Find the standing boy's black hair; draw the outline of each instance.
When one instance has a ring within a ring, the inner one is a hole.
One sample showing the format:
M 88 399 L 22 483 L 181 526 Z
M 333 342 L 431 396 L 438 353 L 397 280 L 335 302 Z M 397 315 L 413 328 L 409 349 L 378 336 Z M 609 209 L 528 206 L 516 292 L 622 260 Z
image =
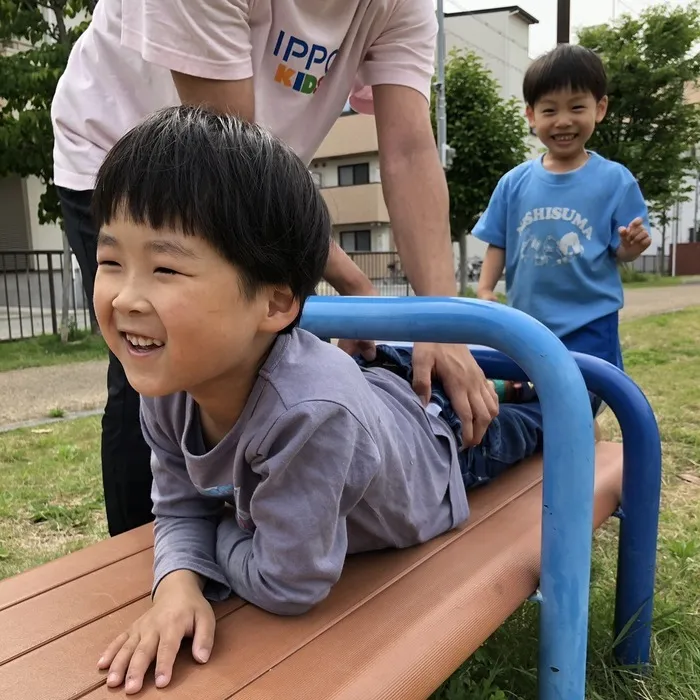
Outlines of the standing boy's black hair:
M 288 285 L 301 304 L 313 293 L 325 270 L 331 239 L 331 222 L 327 208 L 307 168 L 289 147 L 257 125 L 201 108 L 180 106 L 164 109 L 154 114 L 127 133 L 110 151 L 99 171 L 92 201 L 92 210 L 96 225 L 100 228 L 121 217 L 156 230 L 170 229 L 204 239 L 235 267 L 241 276 L 244 293 L 250 298 L 265 285 Z
M 591 93 L 598 102 L 607 94 L 607 75 L 603 64 L 599 56 L 591 50 L 578 45 L 568 44 L 561 44 L 554 49 L 536 59 L 527 69 L 523 83 L 523 94 L 526 104 L 532 108 L 546 94 L 568 89 Z

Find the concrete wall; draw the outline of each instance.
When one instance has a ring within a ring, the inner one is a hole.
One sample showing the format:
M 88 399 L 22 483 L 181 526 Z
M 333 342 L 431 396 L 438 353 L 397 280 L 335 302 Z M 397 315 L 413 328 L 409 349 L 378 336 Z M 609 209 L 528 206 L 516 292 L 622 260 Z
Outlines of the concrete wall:
M 529 48 L 529 23 L 525 22 L 519 14 L 504 12 L 463 15 L 455 14 L 446 16 L 445 21 L 446 42 L 447 50 L 468 48 L 481 56 L 486 66 L 501 86 L 503 96 L 522 98 L 522 78 L 531 61 L 528 54 Z
M 62 233 L 60 227 L 56 224 L 40 224 L 38 212 L 40 199 L 44 191 L 44 187 L 39 179 L 35 177 L 30 177 L 25 180 L 30 224 L 32 248 L 37 251 L 44 250 L 62 250 Z

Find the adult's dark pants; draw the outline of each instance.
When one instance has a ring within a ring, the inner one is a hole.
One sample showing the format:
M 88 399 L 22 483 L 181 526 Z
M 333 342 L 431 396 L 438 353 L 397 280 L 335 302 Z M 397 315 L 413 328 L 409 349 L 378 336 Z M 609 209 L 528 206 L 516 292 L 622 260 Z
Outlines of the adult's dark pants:
M 128 383 L 123 367 L 110 351 L 107 378 L 108 396 L 102 420 L 101 454 L 104 494 L 109 532 L 113 536 L 140 526 L 152 520 L 150 450 L 142 435 L 139 414 L 139 395 Z M 92 304 L 95 277 L 97 269 L 96 252 L 97 232 L 90 215 L 91 191 L 76 191 L 59 187 L 58 192 L 62 208 L 67 239 L 80 267 L 83 286 L 90 305 L 90 313 L 94 316 Z

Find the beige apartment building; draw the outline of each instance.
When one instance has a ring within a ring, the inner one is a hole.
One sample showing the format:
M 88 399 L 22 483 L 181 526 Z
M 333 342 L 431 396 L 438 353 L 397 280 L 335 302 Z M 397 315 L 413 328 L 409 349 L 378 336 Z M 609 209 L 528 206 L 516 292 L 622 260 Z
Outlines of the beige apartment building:
M 347 253 L 389 253 L 395 250 L 388 213 L 382 194 L 377 139 L 374 117 L 356 114 L 348 106 L 322 144 L 310 165 L 310 169 L 329 207 L 334 223 L 334 238 Z M 524 74 L 531 61 L 529 57 L 529 27 L 538 21 L 516 5 L 496 9 L 468 11 L 446 14 L 445 19 L 446 44 L 448 52 L 453 48 L 467 48 L 478 54 L 499 83 L 504 97 L 519 96 Z M 479 241 L 469 240 L 468 257 L 481 256 L 484 248 Z M 356 261 L 364 268 L 365 256 L 355 256 Z M 378 256 L 371 256 L 374 266 Z M 386 258 L 389 262 L 394 257 L 387 254 Z

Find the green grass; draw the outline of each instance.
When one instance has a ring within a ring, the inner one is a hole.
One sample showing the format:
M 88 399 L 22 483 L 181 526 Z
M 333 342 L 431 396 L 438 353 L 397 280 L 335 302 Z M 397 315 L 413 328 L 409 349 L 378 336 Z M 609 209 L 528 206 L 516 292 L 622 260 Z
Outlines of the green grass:
M 621 278 L 625 288 L 632 289 L 636 288 L 657 287 L 676 286 L 688 283 L 700 283 L 700 276 L 675 276 L 655 274 L 641 272 L 635 269 L 630 265 L 623 264 L 619 266 Z
M 0 578 L 6 577 L 81 548 L 106 537 L 99 452 L 100 418 L 94 417 L 39 428 L 20 430 L 0 435 Z
M 664 489 L 660 526 L 653 648 L 655 667 L 652 676 L 643 679 L 630 670 L 616 668 L 612 662 L 612 623 L 617 545 L 617 521 L 611 521 L 595 535 L 592 575 L 587 700 L 698 700 L 700 696 L 700 308 L 671 314 L 641 319 L 622 324 L 621 332 L 627 370 L 645 391 L 656 411 L 664 445 Z M 530 700 L 537 697 L 536 686 L 538 610 L 535 604 L 526 604 L 433 696 L 433 700 Z M 619 431 L 608 411 L 602 428 L 607 437 L 617 437 Z
M 678 286 L 685 283 L 684 277 L 674 277 L 662 275 L 657 275 L 638 273 L 639 276 L 631 281 L 627 282 L 623 280 L 623 284 L 626 289 L 630 289 L 654 287 L 659 287 Z
M 107 358 L 106 346 L 102 337 L 81 331 L 73 331 L 71 340 L 67 343 L 63 344 L 58 336 L 48 335 L 38 336 L 34 338 L 12 341 L 0 342 L 0 372 L 31 367 L 47 366 Z
M 587 700 L 698 700 L 700 696 L 700 308 L 671 314 L 630 321 L 622 325 L 621 334 L 628 371 L 642 386 L 656 410 L 664 443 L 664 490 L 659 539 L 658 576 L 653 643 L 655 667 L 652 676 L 640 679 L 633 671 L 615 668 L 611 660 L 617 521 L 612 521 L 596 534 L 592 577 Z M 99 418 L 95 417 L 0 435 L 0 579 L 77 549 L 106 536 L 99 459 Z M 536 697 L 537 634 L 537 605 L 527 603 L 433 696 L 433 700 L 531 700 Z M 608 437 L 617 437 L 617 427 L 607 412 L 603 429 Z
M 464 298 L 469 298 L 476 299 L 477 297 L 475 290 L 468 286 L 465 293 L 460 295 Z M 506 295 L 500 292 L 496 292 L 496 295 L 500 303 L 506 303 L 507 300 Z

